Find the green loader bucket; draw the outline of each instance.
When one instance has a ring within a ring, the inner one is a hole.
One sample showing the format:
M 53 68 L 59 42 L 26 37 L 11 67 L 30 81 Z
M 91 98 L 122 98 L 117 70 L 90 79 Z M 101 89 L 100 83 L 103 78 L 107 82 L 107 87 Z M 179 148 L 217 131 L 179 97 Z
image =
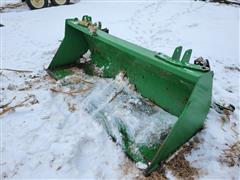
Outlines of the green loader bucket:
M 165 160 L 177 150 L 202 128 L 210 107 L 211 101 L 213 73 L 207 65 L 201 64 L 189 64 L 192 50 L 187 50 L 180 60 L 182 47 L 177 47 L 171 57 L 166 55 L 149 50 L 136 45 L 116 37 L 109 34 L 106 29 L 101 29 L 101 22 L 92 24 L 92 19 L 88 16 L 84 16 L 82 20 L 74 19 L 67 19 L 65 23 L 65 36 L 57 52 L 48 68 L 48 73 L 57 80 L 73 73 L 70 68 L 74 66 L 81 68 L 89 75 L 97 75 L 103 78 L 115 78 L 120 72 L 124 72 L 130 83 L 134 85 L 135 89 L 142 97 L 146 98 L 172 116 L 176 117 L 176 120 L 169 130 L 164 134 L 159 134 L 161 141 L 154 143 L 137 143 L 132 136 L 130 136 L 127 128 L 124 124 L 120 124 L 118 128 L 122 139 L 122 147 L 125 152 L 133 161 L 143 163 L 147 166 L 144 171 L 147 176 L 152 172 Z M 79 63 L 79 59 L 81 59 L 87 51 L 91 51 L 91 60 L 83 64 Z M 110 127 L 106 126 L 108 132 L 111 137 L 115 138 L 111 131 Z M 95 73 L 94 68 L 100 68 L 102 73 Z M 171 119 L 163 119 L 159 117 L 159 121 L 163 121 L 167 122 Z

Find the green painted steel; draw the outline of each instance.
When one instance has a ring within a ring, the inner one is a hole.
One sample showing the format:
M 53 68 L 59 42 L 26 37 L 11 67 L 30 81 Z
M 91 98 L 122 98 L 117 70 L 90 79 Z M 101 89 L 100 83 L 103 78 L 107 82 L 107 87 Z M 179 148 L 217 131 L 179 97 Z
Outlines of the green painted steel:
M 125 72 L 130 82 L 135 85 L 136 89 L 143 96 L 147 98 L 168 112 L 178 117 L 177 121 L 162 144 L 156 144 L 150 147 L 141 145 L 138 146 L 140 154 L 135 152 L 130 148 L 134 141 L 130 139 L 124 127 L 119 127 L 124 144 L 123 149 L 133 161 L 141 161 L 147 164 L 148 168 L 145 171 L 146 174 L 153 172 L 161 162 L 165 160 L 194 135 L 198 131 L 201 129 L 208 113 L 211 101 L 213 72 L 208 68 L 193 64 L 189 64 L 189 62 L 192 50 L 187 50 L 184 54 L 182 60 L 180 60 L 182 47 L 176 48 L 172 57 L 146 49 L 111 35 L 105 32 L 100 29 L 101 22 L 98 27 L 93 25 L 89 16 L 84 16 L 83 21 L 76 19 L 67 19 L 65 29 L 65 37 L 51 63 L 48 68 L 50 75 L 58 79 L 70 74 L 67 69 L 70 66 L 77 66 L 77 62 L 89 49 L 91 52 L 91 61 L 80 67 L 90 74 L 95 74 L 94 67 L 98 67 L 103 70 L 100 76 L 106 78 L 110 78 L 114 77 L 121 71 Z M 96 27 L 94 32 L 90 31 L 90 26 Z M 112 136 L 111 131 L 107 130 L 108 134 Z

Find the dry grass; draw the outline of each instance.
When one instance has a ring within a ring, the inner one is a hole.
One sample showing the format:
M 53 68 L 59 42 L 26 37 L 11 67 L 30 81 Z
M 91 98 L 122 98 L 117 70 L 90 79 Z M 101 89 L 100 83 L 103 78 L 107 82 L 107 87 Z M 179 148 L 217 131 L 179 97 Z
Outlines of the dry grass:
M 11 69 L 7 68 L 3 68 L 1 69 L 0 70 L 3 71 L 11 71 L 21 73 L 31 73 L 34 72 L 29 70 L 25 70 Z M 19 4 L 20 4 L 20 3 L 19 2 Z
M 220 157 L 219 161 L 224 164 L 225 164 L 230 167 L 236 166 L 240 166 L 240 141 L 238 140 L 237 142 L 233 144 L 228 146 L 229 147 L 225 149 Z
M 50 89 L 52 92 L 57 93 L 61 93 L 66 94 L 72 96 L 73 96 L 79 93 L 83 93 L 91 89 L 93 87 L 86 87 L 88 88 L 84 88 L 75 90 L 65 91 L 61 89 L 51 88 Z
M 225 124 L 230 122 L 230 116 L 231 112 L 225 109 L 223 112 L 223 113 L 220 117 L 221 124 L 221 128 L 224 130 L 223 128 Z
M 68 110 L 71 112 L 75 112 L 76 110 L 76 104 L 74 104 L 70 102 L 67 103 L 68 107 Z
M 9 105 L 11 104 L 14 99 L 15 101 L 15 97 L 12 99 L 13 100 L 9 102 L 11 103 L 6 104 L 2 106 L 1 105 L 0 112 L 0 116 L 12 111 L 15 111 L 15 109 L 21 107 L 25 106 L 26 107 L 30 105 L 33 105 L 39 103 L 35 96 L 36 95 L 30 95 L 27 97 L 25 97 L 25 99 L 19 102 L 12 106 Z

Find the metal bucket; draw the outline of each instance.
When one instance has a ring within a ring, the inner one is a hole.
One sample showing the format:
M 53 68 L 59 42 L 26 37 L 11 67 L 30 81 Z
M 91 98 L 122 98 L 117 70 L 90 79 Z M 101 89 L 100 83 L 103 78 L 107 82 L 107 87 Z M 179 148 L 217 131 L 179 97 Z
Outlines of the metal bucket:
M 187 50 L 180 61 L 182 47 L 177 47 L 171 57 L 160 53 L 154 52 L 108 34 L 107 29 L 101 29 L 101 22 L 93 24 L 90 16 L 84 16 L 81 21 L 76 18 L 66 20 L 65 32 L 65 36 L 57 52 L 48 68 L 49 74 L 56 79 L 60 79 L 72 73 L 69 67 L 76 66 L 84 70 L 87 74 L 94 75 L 104 78 L 115 78 L 121 71 L 125 74 L 131 84 L 133 84 L 137 92 L 155 104 L 165 112 L 165 116 L 159 117 L 159 121 L 168 124 L 167 128 L 162 128 L 163 132 L 159 132 L 158 142 L 149 140 L 143 143 L 139 143 L 131 132 L 131 128 L 128 128 L 125 121 L 119 120 L 118 129 L 121 134 L 123 149 L 130 158 L 137 162 L 141 162 L 147 165 L 144 173 L 149 174 L 155 170 L 161 162 L 165 160 L 202 128 L 210 107 L 211 101 L 213 73 L 208 66 L 201 64 L 189 64 L 192 50 Z M 92 60 L 83 62 L 79 59 L 84 59 L 84 55 L 90 51 Z M 115 139 L 114 135 L 111 130 L 111 126 L 106 125 L 107 133 Z M 144 125 L 143 129 L 148 127 L 148 123 L 138 115 L 140 122 L 142 119 Z M 139 109 L 144 113 L 141 107 L 149 107 L 144 103 Z

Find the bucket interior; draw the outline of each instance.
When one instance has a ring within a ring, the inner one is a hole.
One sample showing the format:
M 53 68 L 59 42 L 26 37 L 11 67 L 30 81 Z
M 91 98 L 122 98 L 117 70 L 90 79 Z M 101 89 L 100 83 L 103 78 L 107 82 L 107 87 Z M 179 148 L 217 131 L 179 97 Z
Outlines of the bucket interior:
M 81 110 L 91 118 L 101 124 L 106 129 L 108 133 L 117 144 L 122 146 L 129 156 L 131 158 L 135 161 L 145 163 L 151 161 L 158 148 L 163 142 L 176 122 L 177 122 L 178 117 L 166 111 L 146 98 L 136 91 L 134 85 L 129 82 L 129 80 L 124 72 L 120 72 L 115 78 L 104 78 L 94 75 L 88 75 L 84 69 L 74 68 L 65 69 L 73 72 L 73 74 L 62 79 L 58 82 L 63 85 L 64 88 L 71 89 L 80 89 L 78 88 L 88 89 L 87 91 L 75 97 L 81 106 Z M 85 83 L 85 81 L 90 83 Z

